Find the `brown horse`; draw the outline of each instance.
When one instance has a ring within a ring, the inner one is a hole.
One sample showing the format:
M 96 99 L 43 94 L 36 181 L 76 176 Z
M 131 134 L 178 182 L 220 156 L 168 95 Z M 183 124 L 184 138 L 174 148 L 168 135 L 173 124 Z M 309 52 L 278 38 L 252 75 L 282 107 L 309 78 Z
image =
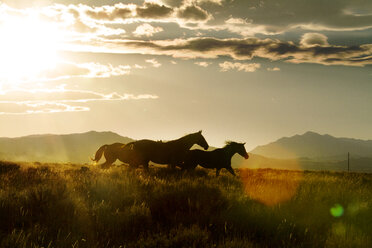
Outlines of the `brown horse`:
M 240 143 L 228 141 L 223 148 L 216 149 L 212 151 L 192 150 L 188 151 L 185 158 L 185 161 L 182 166 L 182 169 L 192 170 L 198 165 L 199 165 L 205 168 L 216 169 L 216 176 L 218 176 L 222 168 L 227 169 L 231 174 L 235 176 L 235 173 L 231 166 L 231 159 L 234 154 L 237 153 L 246 159 L 248 159 L 249 156 L 244 147 L 245 143 Z
M 189 134 L 178 139 L 166 142 L 159 141 L 145 140 L 141 140 L 129 143 L 122 149 L 125 150 L 126 154 L 130 154 L 130 158 L 126 159 L 131 166 L 137 167 L 142 164 L 146 170 L 147 169 L 150 161 L 159 164 L 166 164 L 173 168 L 177 166 L 181 166 L 185 158 L 187 151 L 195 144 L 196 144 L 206 149 L 210 148 L 201 131 L 195 133 Z
M 135 141 L 127 144 L 115 143 L 114 144 L 101 146 L 97 151 L 93 161 L 98 162 L 102 156 L 103 153 L 107 161 L 102 166 L 103 168 L 107 168 L 118 159 L 123 162 L 135 167 L 142 165 L 147 169 L 149 161 L 160 164 L 167 164 L 174 167 L 183 163 L 186 152 L 195 144 L 197 144 L 207 150 L 209 146 L 200 131 L 195 133 L 189 134 L 176 140 L 165 142 L 160 141 L 144 140 Z

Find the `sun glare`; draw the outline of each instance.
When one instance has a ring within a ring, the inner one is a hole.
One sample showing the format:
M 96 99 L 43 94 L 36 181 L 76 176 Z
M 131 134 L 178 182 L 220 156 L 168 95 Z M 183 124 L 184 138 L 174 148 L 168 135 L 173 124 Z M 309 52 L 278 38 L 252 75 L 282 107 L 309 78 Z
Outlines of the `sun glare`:
M 61 36 L 57 29 L 51 24 L 42 21 L 37 18 L 27 17 L 28 18 L 10 17 L 0 23 L 0 32 L 1 36 L 0 43 L 0 83 L 5 84 L 18 84 L 27 81 L 31 81 L 36 78 L 43 71 L 51 68 L 55 66 L 58 59 L 57 52 Z

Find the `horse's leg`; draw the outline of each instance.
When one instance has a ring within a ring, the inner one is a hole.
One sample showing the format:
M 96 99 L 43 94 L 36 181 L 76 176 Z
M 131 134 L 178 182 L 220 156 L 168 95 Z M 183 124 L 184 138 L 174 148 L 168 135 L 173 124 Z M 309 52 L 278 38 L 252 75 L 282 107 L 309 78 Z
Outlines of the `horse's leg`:
M 188 162 L 184 162 L 181 167 L 182 170 L 187 170 L 189 172 L 194 171 L 198 164 L 194 162 L 186 161 Z
M 145 161 L 143 164 L 144 169 L 147 171 L 149 170 L 149 161 Z
M 114 160 L 106 160 L 106 162 L 102 164 L 101 165 L 102 170 L 103 169 L 107 169 L 110 168 L 114 161 L 115 162 Z
M 137 162 L 136 163 L 137 167 L 140 165 L 142 165 L 144 169 L 144 170 L 148 171 L 149 167 L 149 162 L 151 161 L 146 159 L 142 159 Z
M 169 169 L 175 169 L 176 167 L 176 165 L 174 164 L 168 164 L 167 167 Z
M 116 157 L 115 159 L 114 157 L 111 153 L 107 154 L 105 152 L 104 156 L 106 160 L 105 163 L 101 164 L 101 168 L 103 169 L 107 169 L 116 161 Z
M 221 168 L 216 168 L 216 177 L 218 177 L 220 173 Z
M 236 175 L 234 171 L 231 166 L 226 168 L 233 176 L 237 176 Z

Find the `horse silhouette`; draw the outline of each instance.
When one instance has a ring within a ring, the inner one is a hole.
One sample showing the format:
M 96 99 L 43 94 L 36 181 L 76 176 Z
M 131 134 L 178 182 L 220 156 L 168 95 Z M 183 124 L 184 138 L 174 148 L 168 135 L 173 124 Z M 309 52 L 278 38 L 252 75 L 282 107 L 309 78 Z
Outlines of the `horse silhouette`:
M 105 163 L 101 164 L 102 169 L 103 168 L 108 168 L 118 159 L 122 162 L 127 163 L 131 160 L 131 156 L 133 156 L 133 153 L 129 150 L 123 150 L 123 147 L 127 146 L 126 145 L 126 144 L 120 143 L 115 143 L 111 144 L 107 144 L 103 145 L 99 148 L 95 154 L 95 158 L 91 160 L 97 163 L 98 163 L 102 156 L 103 154 L 106 160 Z
M 120 143 L 116 143 L 114 144 L 101 146 L 97 151 L 93 161 L 98 162 L 102 156 L 103 153 L 107 161 L 102 166 L 103 168 L 107 168 L 118 159 L 123 162 L 128 164 L 132 167 L 137 167 L 142 164 L 146 170 L 150 161 L 160 164 L 167 164 L 173 167 L 180 166 L 183 162 L 187 152 L 195 143 L 207 150 L 209 146 L 202 134 L 202 130 L 198 132 L 186 135 L 176 140 L 166 142 L 149 140 L 147 139 L 131 142 L 125 145 Z
M 216 176 L 219 176 L 220 171 L 223 167 L 231 173 L 231 174 L 235 176 L 235 173 L 231 166 L 231 159 L 233 155 L 237 153 L 246 159 L 248 159 L 249 156 L 244 147 L 245 143 L 240 143 L 228 141 L 224 147 L 216 149 L 212 151 L 204 151 L 196 149 L 188 151 L 186 155 L 185 160 L 181 168 L 189 170 L 195 169 L 199 165 L 202 167 L 212 169 L 216 168 Z

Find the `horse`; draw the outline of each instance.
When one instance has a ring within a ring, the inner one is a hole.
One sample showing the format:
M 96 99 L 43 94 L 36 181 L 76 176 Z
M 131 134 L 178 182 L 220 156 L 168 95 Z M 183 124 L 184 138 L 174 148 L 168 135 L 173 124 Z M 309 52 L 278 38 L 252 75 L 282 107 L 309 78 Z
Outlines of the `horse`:
M 182 164 L 184 160 L 186 154 L 193 145 L 196 144 L 200 146 L 204 149 L 208 149 L 210 147 L 202 134 L 202 130 L 198 132 L 189 134 L 182 137 L 176 140 L 168 141 L 169 142 L 155 141 L 146 139 L 132 142 L 127 144 L 123 149 L 128 153 L 132 151 L 129 161 L 130 166 L 134 167 L 138 167 L 139 165 L 143 165 L 145 169 L 148 169 L 149 163 L 150 161 L 159 164 L 166 164 L 173 168 Z
M 233 155 L 237 153 L 248 160 L 249 156 L 244 147 L 245 143 L 240 143 L 228 141 L 224 147 L 216 149 L 212 151 L 205 151 L 196 149 L 188 151 L 186 155 L 185 160 L 181 168 L 189 170 L 195 169 L 199 165 L 202 167 L 212 169 L 216 168 L 216 176 L 218 177 L 221 169 L 224 168 L 230 172 L 231 174 L 235 176 L 235 173 L 231 166 L 231 159 Z
M 133 154 L 130 150 L 123 150 L 123 149 L 126 145 L 127 144 L 119 143 L 115 143 L 111 144 L 107 144 L 103 145 L 99 148 L 95 154 L 95 155 L 94 159 L 90 159 L 96 163 L 98 163 L 102 156 L 103 154 L 106 160 L 105 163 L 101 164 L 101 168 L 109 168 L 118 158 L 121 162 L 128 163 L 128 161 L 131 161 Z
M 118 143 L 110 145 L 105 145 L 99 148 L 96 153 L 95 159 L 91 160 L 98 162 L 104 152 L 106 161 L 103 165 L 105 168 L 109 166 L 118 159 L 123 162 L 128 164 L 132 167 L 138 167 L 139 165 L 143 165 L 145 169 L 148 169 L 148 165 L 150 161 L 160 164 L 167 164 L 174 168 L 183 163 L 186 152 L 195 144 L 200 146 L 205 149 L 209 149 L 209 145 L 201 133 L 202 131 L 186 135 L 176 140 L 166 142 L 149 140 L 147 139 L 131 142 L 125 145 Z

